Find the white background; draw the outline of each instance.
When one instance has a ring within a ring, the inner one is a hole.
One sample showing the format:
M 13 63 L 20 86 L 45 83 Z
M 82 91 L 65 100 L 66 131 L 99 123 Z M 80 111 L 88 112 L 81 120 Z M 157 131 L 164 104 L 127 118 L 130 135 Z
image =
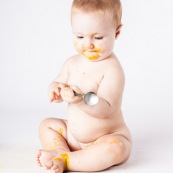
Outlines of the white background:
M 66 104 L 53 104 L 49 103 L 47 95 L 47 88 L 49 84 L 57 75 L 64 61 L 69 57 L 76 53 L 73 47 L 70 20 L 70 14 L 71 0 L 0 0 L 0 145 L 5 143 L 12 144 L 39 144 L 38 135 L 38 127 L 41 120 L 47 117 L 61 117 L 66 118 Z M 173 76 L 173 53 L 172 49 L 173 45 L 173 1 L 167 0 L 127 0 L 122 0 L 123 10 L 123 27 L 120 37 L 116 40 L 114 51 L 118 57 L 124 69 L 126 77 L 126 86 L 123 101 L 123 106 L 124 118 L 132 133 L 135 153 L 139 151 L 140 155 L 136 154 L 136 157 L 132 157 L 134 161 L 140 160 L 141 163 L 151 158 L 147 155 L 142 153 L 148 152 L 152 157 L 151 163 L 147 163 L 144 167 L 148 165 L 152 166 L 152 162 L 163 168 L 173 162 Z M 161 163 L 165 163 L 164 167 Z

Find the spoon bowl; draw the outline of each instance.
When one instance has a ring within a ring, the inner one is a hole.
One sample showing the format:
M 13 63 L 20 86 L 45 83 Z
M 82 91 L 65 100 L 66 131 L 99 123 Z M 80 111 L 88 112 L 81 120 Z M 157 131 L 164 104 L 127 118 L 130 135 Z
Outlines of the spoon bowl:
M 82 97 L 83 97 L 85 103 L 88 105 L 93 106 L 91 105 L 96 105 L 98 103 L 98 99 L 99 100 L 97 95 L 93 92 L 89 92 L 85 94 L 80 94 L 75 92 L 75 96 Z

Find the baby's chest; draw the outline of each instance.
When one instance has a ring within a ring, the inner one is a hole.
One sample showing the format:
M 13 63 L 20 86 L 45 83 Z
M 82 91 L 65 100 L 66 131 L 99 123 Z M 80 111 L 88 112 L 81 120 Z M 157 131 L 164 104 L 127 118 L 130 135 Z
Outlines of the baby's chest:
M 85 93 L 90 91 L 95 92 L 97 92 L 98 88 L 102 78 L 103 74 L 92 71 L 80 70 L 75 70 L 69 74 L 69 78 L 68 83 L 71 85 L 75 85 L 79 87 L 82 91 L 83 92 Z

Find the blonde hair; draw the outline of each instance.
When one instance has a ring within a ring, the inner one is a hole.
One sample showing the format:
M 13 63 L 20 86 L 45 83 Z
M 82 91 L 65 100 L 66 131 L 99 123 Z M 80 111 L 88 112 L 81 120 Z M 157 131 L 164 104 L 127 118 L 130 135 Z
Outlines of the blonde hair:
M 113 24 L 117 27 L 121 25 L 122 11 L 122 6 L 120 0 L 73 0 L 71 13 L 72 13 L 76 11 L 80 11 L 88 13 L 93 12 L 91 13 L 96 12 L 103 13 L 108 12 L 112 17 Z

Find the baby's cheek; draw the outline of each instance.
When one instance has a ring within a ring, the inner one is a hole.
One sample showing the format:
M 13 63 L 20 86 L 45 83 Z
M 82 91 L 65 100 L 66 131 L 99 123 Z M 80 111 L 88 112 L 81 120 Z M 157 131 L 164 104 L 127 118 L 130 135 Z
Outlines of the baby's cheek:
M 74 41 L 74 46 L 77 51 L 77 52 L 82 53 L 83 49 L 82 51 L 82 47 L 79 43 L 75 42 Z
M 77 49 L 77 45 L 78 45 L 76 41 L 74 41 L 73 44 L 75 48 L 76 49 Z

